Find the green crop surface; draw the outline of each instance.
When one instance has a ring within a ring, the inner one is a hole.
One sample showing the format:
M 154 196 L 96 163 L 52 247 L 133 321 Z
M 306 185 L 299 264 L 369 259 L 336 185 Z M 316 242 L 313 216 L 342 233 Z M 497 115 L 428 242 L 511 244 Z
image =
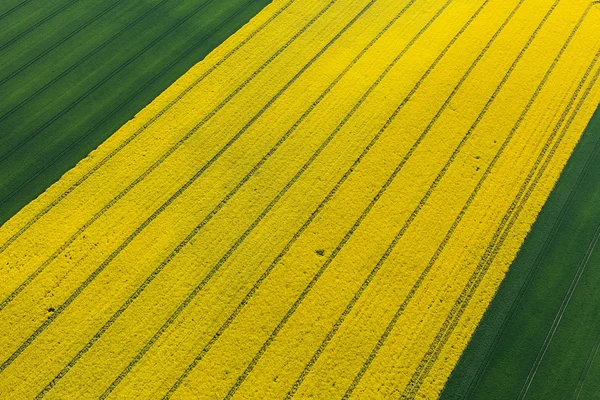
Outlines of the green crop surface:
M 111 0 L 103 1 L 81 0 L 7 0 L 0 3 L 0 145 L 0 225 L 36 197 L 95 148 L 184 73 L 260 11 L 271 0 Z
M 441 399 L 600 399 L 600 244 L 600 139 L 600 107 L 596 112 L 497 293 L 442 393 Z

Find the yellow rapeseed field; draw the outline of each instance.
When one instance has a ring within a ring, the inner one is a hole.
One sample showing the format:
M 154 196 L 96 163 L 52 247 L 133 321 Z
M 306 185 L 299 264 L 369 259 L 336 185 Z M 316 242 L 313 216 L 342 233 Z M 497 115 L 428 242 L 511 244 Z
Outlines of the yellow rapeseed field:
M 158 398 L 436 398 L 469 339 L 600 99 L 597 81 L 600 74 L 600 5 L 584 0 L 277 0 L 186 74 L 82 162 L 0 229 L 0 397 L 5 399 Z

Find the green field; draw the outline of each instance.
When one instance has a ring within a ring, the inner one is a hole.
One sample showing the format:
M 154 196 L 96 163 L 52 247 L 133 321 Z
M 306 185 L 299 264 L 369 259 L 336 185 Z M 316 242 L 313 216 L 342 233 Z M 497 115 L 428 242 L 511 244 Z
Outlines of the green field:
M 7 0 L 0 3 L 0 156 L 0 225 L 36 197 L 95 148 L 178 78 L 262 9 L 271 0 L 111 0 L 102 2 L 89 0 Z
M 596 246 L 600 233 L 600 109 L 596 112 L 497 293 L 447 384 L 441 399 L 600 399 L 600 393 L 600 314 L 600 246 Z

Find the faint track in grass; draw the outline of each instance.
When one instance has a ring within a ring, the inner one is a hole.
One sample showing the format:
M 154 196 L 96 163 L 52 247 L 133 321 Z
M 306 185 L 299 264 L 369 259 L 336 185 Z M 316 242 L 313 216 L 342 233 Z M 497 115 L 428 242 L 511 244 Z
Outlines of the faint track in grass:
M 573 396 L 575 400 L 579 399 L 582 390 L 586 380 L 588 376 L 589 371 L 594 361 L 598 351 L 600 347 L 600 333 L 596 339 L 591 351 L 587 358 L 586 363 L 578 381 L 576 389 Z
M 518 399 L 524 399 L 535 377 L 541 363 L 559 326 L 566 309 L 588 264 L 590 258 L 600 238 L 600 224 L 599 224 L 589 245 L 584 257 L 581 261 L 569 288 L 563 299 L 560 307 L 540 349 L 532 367 L 519 394 Z
M 6 42 L 0 46 L 0 53 L 5 49 L 13 44 L 23 37 L 27 35 L 37 28 L 53 18 L 58 15 L 71 6 L 75 4 L 78 0 L 73 0 L 58 9 L 48 15 L 27 29 Z M 24 5 L 27 2 L 25 2 L 18 6 Z M 13 10 L 8 10 L 11 12 Z M 7 15 L 7 13 L 4 14 Z
M 0 21 L 7 16 L 16 11 L 27 4 L 31 2 L 33 0 L 26 0 L 16 5 L 12 8 L 0 14 Z
M 117 68 L 112 71 L 89 89 L 43 124 L 32 132 L 8 151 L 0 156 L 0 163 L 4 161 L 43 131 L 50 126 L 64 115 L 83 101 L 89 96 L 124 69 L 135 61 L 150 49 L 173 32 L 203 9 L 215 0 L 207 0 L 185 17 L 160 35 L 131 57 Z M 67 74 L 102 49 L 106 45 L 117 37 L 113 37 L 102 45 L 63 72 L 27 98 L 14 107 L 0 118 L 0 122 L 2 122 L 20 108 Z M 130 28 L 132 24 L 118 34 L 120 34 Z M 140 21 L 141 17 L 134 22 L 136 23 Z
M 117 6 L 123 3 L 122 0 L 118 0 L 118 1 L 114 3 L 90 20 L 77 28 L 72 32 L 67 35 L 54 44 L 46 48 L 42 52 L 8 75 L 0 80 L 0 86 L 9 81 L 15 76 L 19 74 L 28 67 L 36 62 L 44 56 L 86 28 L 91 24 L 96 21 L 109 12 Z

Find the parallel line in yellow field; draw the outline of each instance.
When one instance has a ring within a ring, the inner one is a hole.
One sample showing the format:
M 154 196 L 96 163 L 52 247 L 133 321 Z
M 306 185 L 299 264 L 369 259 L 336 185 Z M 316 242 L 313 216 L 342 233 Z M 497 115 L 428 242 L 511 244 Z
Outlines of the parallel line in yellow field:
M 116 148 L 96 164 L 85 174 L 46 207 L 32 218 L 20 229 L 7 240 L 0 248 L 0 254 L 5 251 L 8 247 L 40 219 L 88 179 L 92 175 L 103 166 L 152 125 L 189 93 L 209 75 L 224 63 L 239 50 L 288 8 L 293 4 L 295 0 L 289 0 L 268 19 L 258 27 L 210 68 L 172 100 L 162 109 L 151 118 L 141 127 L 127 138 Z
M 417 207 L 410 216 L 385 252 L 360 287 L 313 355 L 306 365 L 289 391 L 286 398 L 293 397 L 312 368 L 331 341 L 360 298 L 377 274 L 379 270 L 388 258 L 399 241 L 417 216 L 418 213 L 437 186 L 447 170 L 448 170 L 464 144 L 474 129 L 473 126 L 462 140 L 440 173 L 436 178 L 426 194 Z M 511 12 L 489 41 L 473 63 L 455 87 L 425 131 L 429 131 L 451 102 L 455 95 L 479 63 L 501 33 L 521 7 L 525 0 L 521 0 Z M 487 3 L 486 1 L 477 11 L 473 16 L 461 30 L 461 33 L 465 30 L 482 10 Z M 447 47 L 442 54 L 447 51 Z M 422 279 L 426 278 L 422 274 Z
M 488 102 L 474 123 L 453 153 L 451 157 L 425 195 L 397 235 L 384 255 L 377 264 L 372 275 L 368 276 L 367 286 L 374 277 L 379 268 L 391 253 L 394 248 L 416 217 L 425 204 L 452 163 L 471 134 L 475 129 L 502 88 L 512 73 L 518 62 L 522 57 L 529 46 L 533 41 L 541 28 L 552 13 L 561 0 L 557 0 L 553 5 L 529 40 L 527 44 L 521 52 Z M 280 331 L 323 273 L 330 262 L 339 252 L 341 248 L 348 240 L 350 236 L 358 226 L 386 189 L 400 170 L 404 163 L 401 163 L 390 177 L 386 183 L 341 242 L 332 253 L 329 258 L 300 295 L 296 301 L 288 311 L 255 356 L 244 373 L 240 377 L 229 393 L 233 394 L 245 379 Z M 450 102 L 451 98 L 450 96 L 438 114 L 438 117 L 445 108 Z M 479 59 L 484 55 L 482 54 Z
M 279 0 L 204 64 L 198 65 L 94 155 L 7 226 L 0 252 L 9 284 L 0 298 L 5 347 L 0 363 L 1 386 L 13 397 L 196 397 L 366 397 L 397 396 L 408 399 L 435 397 L 467 342 L 576 143 L 600 79 L 600 39 L 594 37 L 600 0 L 569 1 L 555 0 L 466 1 L 460 0 Z M 112 182 L 100 197 L 96 189 Z M 42 243 L 54 231 L 54 241 Z
M 560 142 L 556 143 L 525 196 L 521 202 L 521 197 L 542 159 L 559 127 L 558 125 L 545 145 L 543 150 L 520 189 L 516 197 L 503 218 L 500 225 L 496 231 L 481 260 L 467 283 L 422 360 L 419 364 L 405 390 L 403 397 L 410 398 L 414 397 L 419 390 L 440 353 L 453 331 L 483 278 L 502 246 L 516 220 L 554 154 Z M 600 57 L 600 52 L 598 52 L 579 84 L 576 93 L 571 100 L 567 109 L 560 118 L 563 123 L 570 108 L 574 103 L 577 95 L 583 87 L 587 78 Z M 593 78 L 584 95 L 578 104 L 559 140 L 563 137 L 576 115 L 578 110 L 584 103 L 585 99 L 592 89 L 600 73 L 599 69 Z M 594 2 L 589 5 L 577 26 L 561 50 L 559 56 L 563 53 L 587 14 L 599 2 Z M 555 66 L 558 60 L 557 56 L 551 68 Z M 476 190 L 480 187 L 479 182 Z
M 404 99 L 394 113 L 387 121 L 385 125 L 364 149 L 351 166 L 331 190 L 325 198 L 313 212 L 308 219 L 296 233 L 275 260 L 259 279 L 238 306 L 204 348 L 180 376 L 164 398 L 168 398 L 179 387 L 216 341 L 231 324 L 237 316 L 251 299 L 264 281 L 293 244 L 307 228 L 329 201 L 337 192 L 340 187 L 348 178 L 366 155 L 375 144 L 402 109 L 410 100 L 424 81 L 429 75 L 454 43 L 481 11 L 488 2 L 486 1 L 438 56 L 434 62 L 419 80 L 408 95 Z M 407 156 L 404 161 L 405 163 L 411 156 Z M 412 42 L 416 41 L 418 34 Z M 420 33 L 424 33 L 423 29 Z M 387 70 L 391 69 L 391 65 Z
M 226 397 L 229 398 L 235 393 L 249 374 L 283 327 L 308 294 L 317 281 L 327 268 L 364 219 L 369 212 L 402 168 L 408 158 L 406 158 L 397 168 L 366 209 L 353 226 L 347 233 L 340 244 L 336 247 L 320 269 L 307 286 L 296 301 L 291 307 L 263 345 L 254 357 L 246 369 L 240 376 Z M 409 158 L 429 130 L 440 115 L 443 109 L 437 114 L 435 119 L 423 133 L 407 155 Z M 391 117 L 393 118 L 400 110 L 398 109 L 396 113 Z M 446 106 L 451 102 L 447 101 Z
M 411 0 L 361 52 L 357 55 L 325 90 L 263 157 L 221 201 L 163 261 L 113 315 L 105 324 L 40 393 L 38 397 L 42 397 L 58 383 L 80 359 L 104 334 L 130 305 L 175 257 L 251 178 L 267 161 L 308 116 L 347 73 L 395 22 L 414 4 L 416 0 Z M 269 205 L 253 225 L 222 259 L 213 268 L 201 283 L 202 287 L 206 284 L 253 229 L 272 208 L 334 138 L 342 126 L 332 133 L 297 174 Z M 282 92 L 294 82 L 322 53 L 365 13 L 376 0 L 369 3 L 339 32 L 337 36 L 322 49 L 284 88 Z M 141 358 L 151 346 L 151 344 L 144 347 L 144 351 L 139 354 L 126 369 L 107 390 L 111 392 Z M 251 120 L 252 122 L 258 118 L 266 108 L 276 100 L 276 96 Z M 156 335 L 149 343 L 154 343 L 160 335 Z M 198 288 L 193 297 L 198 293 L 201 288 Z M 184 307 L 179 310 L 176 315 L 183 311 Z M 243 128 L 248 128 L 250 123 Z M 193 180 L 199 176 L 193 176 Z M 192 180 L 188 181 L 191 186 Z M 185 302 L 186 306 L 190 302 Z
M 392 62 L 384 72 L 346 116 L 326 140 L 303 166 L 299 171 L 278 194 L 249 227 L 238 239 L 230 249 L 215 265 L 207 275 L 196 287 L 165 323 L 158 332 L 154 335 L 120 375 L 115 379 L 114 386 L 118 385 L 140 360 L 144 355 L 185 309 L 214 275 L 251 233 L 267 214 L 309 167 L 313 162 L 338 133 L 369 95 L 387 74 L 392 68 L 417 40 L 425 30 L 424 28 L 403 50 L 399 56 Z M 369 48 L 390 27 L 406 10 L 414 2 L 410 2 L 388 25 L 369 45 Z M 351 171 L 350 170 L 336 186 L 320 207 L 319 211 L 333 195 L 349 175 Z M 359 164 L 366 152 L 357 159 L 352 170 Z M 311 221 L 319 213 L 315 211 L 311 217 Z M 376 140 L 371 142 L 371 147 L 375 144 Z M 186 244 L 192 238 L 187 237 Z M 107 390 L 113 391 L 112 385 Z M 230 317 L 230 323 L 234 319 Z M 284 253 L 277 257 L 282 257 Z M 272 266 L 276 266 L 276 261 Z M 404 101 L 408 102 L 409 98 Z
M 385 29 L 380 35 L 369 44 L 347 67 L 330 86 L 299 119 L 292 127 L 237 185 L 176 248 L 156 269 L 119 309 L 88 343 L 42 391 L 38 396 L 42 396 L 54 386 L 77 362 L 110 327 L 116 320 L 156 277 L 165 267 L 193 238 L 254 174 L 312 111 L 333 88 L 337 83 L 366 52 L 384 32 L 388 30 L 396 20 L 401 17 L 416 0 L 412 0 Z M 373 0 L 366 6 L 340 31 L 337 36 L 324 47 L 279 93 L 282 93 L 305 71 L 352 25 L 376 2 Z M 279 96 L 275 96 L 241 131 L 245 131 Z M 313 161 L 335 135 L 332 135 L 321 147 L 319 152 L 312 157 Z M 188 188 L 199 176 L 198 172 L 187 184 Z M 210 275 L 212 277 L 218 268 L 215 268 Z M 282 191 L 279 198 L 286 192 Z M 299 178 L 300 174 L 294 180 L 294 182 Z M 309 168 L 307 164 L 304 169 Z
M 567 206 L 571 203 L 577 188 L 579 188 L 582 181 L 586 174 L 594 156 L 600 151 L 600 141 L 597 141 L 593 149 L 590 153 L 582 170 L 570 191 L 566 201 L 560 211 L 559 215 L 555 220 L 551 233 L 546 239 L 541 249 L 542 249 L 536 258 L 531 271 L 536 271 L 541 260 L 540 257 L 548 248 L 550 242 L 555 236 L 557 229 L 563 222 Z M 571 115 L 559 138 L 551 150 L 552 156 L 557 150 L 558 146 L 564 137 L 595 84 L 600 74 L 600 68 L 594 76 L 586 91 L 580 100 L 575 110 Z M 497 347 L 497 340 L 499 336 L 496 336 L 492 345 L 486 353 L 485 357 L 486 362 L 480 365 L 474 378 L 468 388 L 466 395 L 467 397 L 471 396 L 475 387 L 480 381 L 481 371 L 489 365 L 489 355 L 491 351 Z M 539 171 L 534 181 L 538 182 L 542 175 Z M 533 190 L 530 186 L 527 196 L 528 198 Z M 543 170 L 547 165 L 550 159 L 546 159 Z M 517 299 L 522 298 L 522 292 L 520 291 Z M 524 206 L 524 202 L 519 208 L 519 213 Z M 508 316 L 514 315 L 512 311 Z M 502 329 L 498 334 L 503 333 Z
M 61 305 L 56 308 L 55 312 L 42 323 L 30 336 L 0 367 L 0 372 L 7 368 L 52 322 L 61 315 L 64 311 L 107 266 L 154 220 L 187 189 L 242 135 L 323 53 L 373 5 L 378 0 L 371 0 L 348 24 L 309 61 L 254 117 L 191 178 L 181 187 L 149 217 L 116 249 L 104 261 Z M 227 98 L 223 101 L 208 115 L 197 124 L 181 139 L 172 147 L 157 161 L 108 204 L 113 204 L 125 195 L 125 191 L 128 191 L 144 179 L 153 170 L 168 157 L 172 154 L 221 108 L 255 76 L 280 54 L 298 37 L 317 21 L 337 0 L 332 0 L 314 17 L 253 74 L 247 79 Z M 180 243 L 158 268 L 148 277 L 146 282 L 140 286 L 138 296 L 149 283 L 181 250 L 192 238 L 188 236 L 188 240 Z M 92 218 L 99 217 L 102 210 Z M 192 234 L 196 233 L 203 227 L 199 227 Z
M 495 164 L 508 144 L 543 87 L 559 59 L 584 19 L 582 18 L 570 35 L 552 65 L 548 70 L 542 81 L 530 99 L 524 111 L 496 154 L 468 199 L 465 205 L 453 223 L 444 239 L 415 283 L 397 311 L 363 365 L 355 377 L 352 383 L 347 390 L 343 398 L 349 398 L 377 355 L 405 309 L 412 299 L 427 276 L 429 272 L 443 251 L 445 247 L 468 208 L 475 198 L 480 188 L 483 184 Z M 469 131 L 472 131 L 479 123 L 487 110 L 516 67 L 518 63 L 560 1 L 561 0 L 557 0 L 545 16 L 536 30 L 511 66 L 504 78 Z

